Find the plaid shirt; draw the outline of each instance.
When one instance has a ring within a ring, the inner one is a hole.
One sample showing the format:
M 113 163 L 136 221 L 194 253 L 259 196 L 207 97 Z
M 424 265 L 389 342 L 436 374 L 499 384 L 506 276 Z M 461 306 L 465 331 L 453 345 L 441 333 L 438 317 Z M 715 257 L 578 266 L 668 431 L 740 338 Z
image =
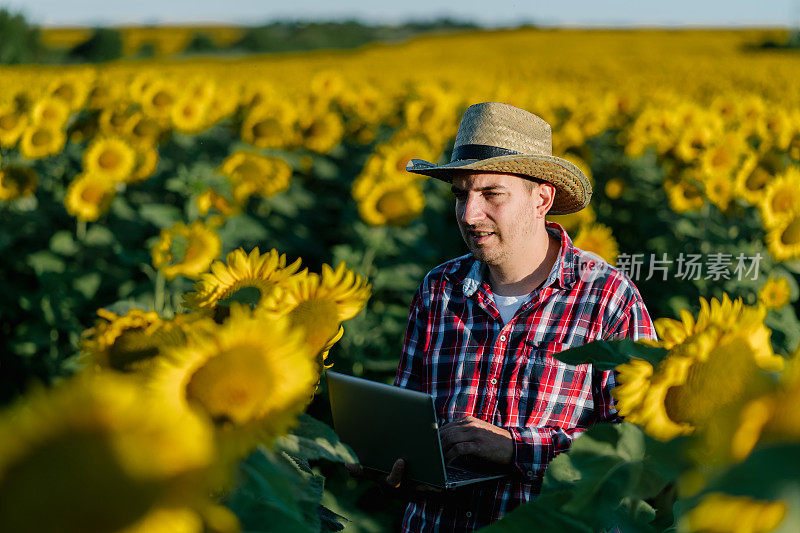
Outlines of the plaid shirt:
M 545 282 L 532 292 L 510 321 L 504 325 L 485 275 L 485 266 L 469 254 L 441 264 L 426 275 L 412 302 L 403 351 L 394 384 L 433 395 L 440 425 L 470 415 L 511 431 L 514 447 L 510 477 L 453 490 L 444 499 L 412 500 L 407 507 L 402 523 L 403 531 L 468 531 L 487 525 L 538 494 L 546 467 L 556 454 L 568 450 L 572 440 L 594 423 L 616 419 L 609 391 L 615 386 L 613 371 L 597 371 L 589 364 L 570 366 L 552 357 L 553 353 L 597 339 L 630 338 L 655 338 L 655 331 L 640 294 L 629 278 L 595 256 L 574 247 L 567 234 L 559 224 L 546 222 L 547 231 L 561 241 L 560 254 Z M 600 261 L 601 269 L 589 270 L 580 268 L 589 261 Z

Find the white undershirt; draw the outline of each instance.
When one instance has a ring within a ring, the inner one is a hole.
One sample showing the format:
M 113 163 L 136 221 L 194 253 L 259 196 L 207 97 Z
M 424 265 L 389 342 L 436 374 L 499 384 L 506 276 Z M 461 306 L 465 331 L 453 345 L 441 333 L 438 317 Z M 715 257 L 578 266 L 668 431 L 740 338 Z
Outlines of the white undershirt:
M 493 294 L 493 297 L 498 310 L 503 320 L 504 324 L 508 323 L 513 317 L 516 312 L 527 299 L 528 295 L 512 296 L 502 296 L 497 294 Z

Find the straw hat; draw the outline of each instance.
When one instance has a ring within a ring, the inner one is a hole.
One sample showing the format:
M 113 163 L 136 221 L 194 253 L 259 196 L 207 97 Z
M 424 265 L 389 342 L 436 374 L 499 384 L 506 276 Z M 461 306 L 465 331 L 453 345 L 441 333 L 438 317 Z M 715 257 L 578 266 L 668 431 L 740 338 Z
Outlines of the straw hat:
M 466 170 L 509 173 L 541 179 L 554 185 L 556 192 L 550 214 L 565 214 L 578 211 L 587 206 L 591 198 L 592 189 L 588 179 L 579 168 L 569 161 L 552 155 L 552 144 L 551 127 L 546 121 L 529 112 L 504 103 L 489 102 L 472 105 L 466 110 L 458 129 L 450 163 L 438 165 L 419 159 L 409 161 L 406 171 L 426 175 L 450 182 L 456 171 Z

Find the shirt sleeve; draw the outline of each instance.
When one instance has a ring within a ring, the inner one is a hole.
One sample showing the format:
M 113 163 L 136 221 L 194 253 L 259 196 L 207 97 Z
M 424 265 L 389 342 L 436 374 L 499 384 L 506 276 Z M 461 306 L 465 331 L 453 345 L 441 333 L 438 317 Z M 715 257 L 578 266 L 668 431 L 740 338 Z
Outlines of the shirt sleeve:
M 422 391 L 422 362 L 427 344 L 427 329 L 429 313 L 428 309 L 424 302 L 424 294 L 422 285 L 414 296 L 411 306 L 400 359 L 394 382 L 396 386 L 418 391 Z
M 557 455 L 570 449 L 573 440 L 585 431 L 588 427 L 565 428 L 544 426 L 545 427 L 507 427 L 513 439 L 514 452 L 512 461 L 517 470 L 525 477 L 531 480 L 543 476 L 549 463 Z M 644 338 L 656 339 L 655 329 L 643 301 L 639 298 L 631 301 L 627 310 L 612 328 L 605 340 L 629 338 L 636 340 Z M 616 385 L 616 372 L 611 370 L 605 371 L 592 370 L 592 392 L 595 414 L 593 423 L 602 422 L 621 422 L 614 405 L 610 392 Z

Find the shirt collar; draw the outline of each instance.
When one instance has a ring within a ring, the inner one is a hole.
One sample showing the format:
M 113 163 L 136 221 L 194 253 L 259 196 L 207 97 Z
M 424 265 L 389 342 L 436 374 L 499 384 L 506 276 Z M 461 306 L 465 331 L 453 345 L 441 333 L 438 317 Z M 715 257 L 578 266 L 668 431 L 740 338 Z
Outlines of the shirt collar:
M 555 222 L 545 221 L 546 228 L 549 234 L 559 239 L 561 244 L 558 257 L 542 287 L 546 287 L 556 282 L 563 289 L 569 289 L 575 283 L 575 261 L 576 255 L 574 247 L 569 236 L 562 226 Z M 449 276 L 456 285 L 461 284 L 463 293 L 468 297 L 472 297 L 484 281 L 486 266 L 470 254 L 465 257 L 465 261 Z

